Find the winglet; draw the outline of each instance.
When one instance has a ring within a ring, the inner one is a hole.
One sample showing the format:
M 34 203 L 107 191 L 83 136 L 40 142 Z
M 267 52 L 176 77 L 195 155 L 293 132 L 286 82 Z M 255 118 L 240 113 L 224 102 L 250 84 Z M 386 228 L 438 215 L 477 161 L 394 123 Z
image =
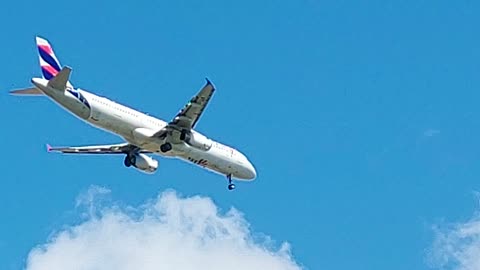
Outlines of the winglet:
M 205 78 L 207 83 L 206 85 L 208 86 L 209 84 L 213 89 L 214 90 L 215 90 L 215 86 L 213 84 L 208 78 L 208 77 Z
M 50 144 L 46 144 L 47 152 L 51 152 L 52 150 L 52 148 Z

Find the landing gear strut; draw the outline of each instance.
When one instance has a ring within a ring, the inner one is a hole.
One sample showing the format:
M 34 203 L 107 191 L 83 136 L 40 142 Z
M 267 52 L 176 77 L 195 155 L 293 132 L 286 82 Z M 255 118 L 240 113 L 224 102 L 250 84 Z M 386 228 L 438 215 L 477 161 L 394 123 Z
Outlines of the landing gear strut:
M 228 189 L 231 190 L 235 189 L 235 184 L 232 183 L 232 176 L 233 175 L 229 174 L 228 173 L 227 178 L 229 182 Z
M 171 144 L 167 142 L 167 143 L 162 144 L 160 147 L 161 152 L 165 153 L 171 150 L 172 150 L 172 146 Z

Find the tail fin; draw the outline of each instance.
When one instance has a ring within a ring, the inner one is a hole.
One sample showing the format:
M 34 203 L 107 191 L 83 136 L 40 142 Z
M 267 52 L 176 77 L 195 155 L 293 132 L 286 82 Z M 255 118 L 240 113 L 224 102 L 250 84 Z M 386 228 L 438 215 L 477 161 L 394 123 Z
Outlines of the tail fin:
M 39 55 L 40 66 L 41 66 L 43 78 L 49 80 L 55 76 L 60 72 L 61 68 L 60 62 L 58 60 L 55 55 L 52 47 L 47 40 L 37 36 L 36 39 L 36 44 L 38 49 Z

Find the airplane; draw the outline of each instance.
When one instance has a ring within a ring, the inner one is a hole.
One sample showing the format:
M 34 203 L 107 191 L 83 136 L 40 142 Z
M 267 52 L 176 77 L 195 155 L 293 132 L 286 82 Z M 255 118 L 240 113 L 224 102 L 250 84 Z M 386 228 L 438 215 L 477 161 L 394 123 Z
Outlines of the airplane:
M 257 175 L 255 168 L 245 155 L 231 147 L 208 138 L 194 129 L 211 98 L 215 90 L 214 85 L 207 79 L 203 87 L 177 114 L 169 123 L 159 119 L 79 88 L 75 88 L 69 81 L 72 69 L 68 66 L 61 66 L 50 43 L 44 38 L 37 36 L 36 41 L 43 78 L 31 78 L 34 87 L 9 91 L 12 95 L 31 96 L 46 96 L 78 118 L 96 127 L 119 136 L 126 141 L 116 144 L 66 147 L 53 147 L 47 144 L 47 152 L 58 152 L 68 154 L 125 154 L 124 165 L 128 167 L 133 167 L 145 173 L 155 173 L 160 163 L 149 155 L 158 155 L 163 157 L 180 159 L 192 163 L 210 171 L 227 176 L 229 190 L 236 188 L 232 180 L 251 181 L 255 179 Z

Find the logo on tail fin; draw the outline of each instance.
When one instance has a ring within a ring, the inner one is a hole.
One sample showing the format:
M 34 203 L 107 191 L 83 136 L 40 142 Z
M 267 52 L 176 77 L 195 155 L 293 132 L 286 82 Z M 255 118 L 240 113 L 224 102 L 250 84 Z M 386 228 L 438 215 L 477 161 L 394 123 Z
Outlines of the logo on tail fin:
M 36 41 L 39 54 L 39 58 L 43 76 L 45 79 L 49 80 L 58 74 L 61 69 L 61 66 L 53 51 L 52 47 L 47 40 L 40 37 L 36 37 Z

